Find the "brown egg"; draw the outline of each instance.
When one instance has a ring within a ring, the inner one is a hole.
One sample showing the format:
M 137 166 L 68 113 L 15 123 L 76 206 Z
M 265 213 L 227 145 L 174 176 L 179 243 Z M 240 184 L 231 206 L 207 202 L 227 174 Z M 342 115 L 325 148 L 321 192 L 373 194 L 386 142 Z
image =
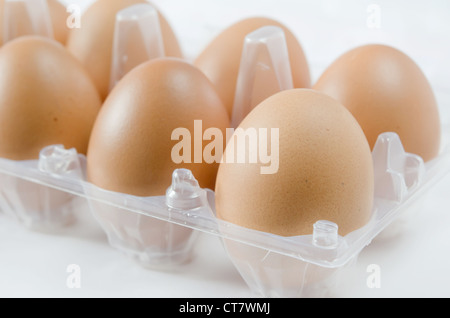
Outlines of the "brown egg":
M 373 44 L 357 47 L 345 53 L 329 66 L 313 87 L 340 101 L 344 106 L 348 108 L 360 124 L 372 148 L 380 134 L 386 132 L 394 132 L 398 134 L 406 151 L 420 156 L 426 161 L 436 157 L 440 149 L 440 119 L 436 100 L 432 89 L 424 74 L 415 62 L 409 57 L 397 49 L 384 45 Z
M 338 225 L 340 235 L 345 235 L 365 225 L 371 216 L 372 212 L 374 181 L 372 157 L 369 146 L 361 128 L 348 110 L 335 100 L 322 93 L 309 89 L 294 89 L 280 92 L 268 98 L 260 104 L 244 119 L 227 146 L 223 162 L 219 168 L 216 185 L 216 210 L 218 218 L 247 228 L 285 236 L 294 236 L 312 234 L 314 223 L 319 220 L 331 221 Z M 234 155 L 229 155 L 232 141 L 238 150 Z M 242 138 L 244 132 L 251 137 L 242 145 Z M 258 154 L 257 158 L 250 159 L 252 154 Z M 248 159 L 239 161 L 239 155 Z M 266 149 L 261 145 L 268 145 Z
M 210 43 L 206 47 L 196 59 L 193 63 L 201 69 L 214 84 L 228 111 L 230 118 L 232 117 L 236 86 L 245 38 L 248 34 L 264 26 L 274 26 L 281 27 L 285 33 L 287 45 L 292 72 L 294 87 L 299 88 L 309 88 L 311 85 L 309 67 L 303 49 L 293 33 L 285 26 L 279 22 L 270 18 L 258 17 L 252 17 L 238 22 L 230 26 L 221 33 Z M 258 84 L 263 93 L 256 91 L 253 95 L 264 94 L 274 83 L 265 83 L 262 79 Z
M 50 15 L 52 24 L 53 30 L 54 39 L 65 45 L 69 30 L 66 23 L 69 15 L 66 11 L 65 5 L 61 2 L 57 0 L 47 0 Z M 4 44 L 3 43 L 3 16 L 4 10 L 5 0 L 0 0 L 0 45 Z M 21 23 L 27 24 L 26 18 L 17 17 L 23 22 Z
M 194 155 L 206 149 L 209 142 L 201 142 L 208 129 L 218 129 L 223 137 L 218 140 L 221 144 L 225 143 L 225 131 L 230 123 L 225 109 L 213 86 L 203 73 L 190 64 L 179 59 L 171 58 L 162 58 L 145 62 L 127 73 L 111 92 L 104 104 L 95 124 L 90 143 L 87 158 L 87 175 L 90 182 L 103 189 L 138 196 L 163 196 L 172 183 L 172 176 L 175 169 L 183 168 L 190 169 L 201 187 L 213 189 L 219 162 L 208 162 L 205 157 L 197 161 Z M 193 230 L 143 215 L 100 204 L 95 202 L 92 206 L 94 214 L 107 232 L 119 241 L 121 247 L 132 251 L 149 266 L 153 266 L 155 256 L 166 256 L 173 262 L 186 261 Z M 179 154 L 192 154 L 184 161 L 179 161 Z M 176 134 L 177 130 L 187 132 L 182 139 Z M 176 146 L 181 143 L 188 144 L 182 150 Z M 196 125 L 194 121 L 200 121 L 200 126 Z
M 76 28 L 72 29 L 68 37 L 67 44 L 67 49 L 75 55 L 89 71 L 94 80 L 102 98 L 105 99 L 109 92 L 110 78 L 112 59 L 112 52 L 116 15 L 120 11 L 132 5 L 142 3 L 149 3 L 144 0 L 98 0 L 88 7 L 81 18 L 81 28 Z M 177 57 L 182 57 L 182 53 L 177 39 L 172 29 L 164 17 L 159 15 L 166 56 Z
M 50 145 L 61 144 L 68 148 L 75 148 L 80 153 L 86 153 L 91 130 L 101 105 L 100 97 L 90 77 L 78 61 L 59 43 L 53 40 L 38 36 L 24 36 L 15 39 L 4 45 L 0 51 L 0 157 L 18 160 L 37 159 L 42 148 Z
M 181 141 L 178 135 L 175 139 L 172 135 L 180 129 L 189 132 L 191 149 L 184 149 L 194 155 L 194 149 L 198 145 L 206 147 L 208 142 L 202 143 L 203 132 L 209 128 L 218 128 L 223 134 L 223 142 L 225 142 L 225 131 L 230 123 L 225 109 L 213 86 L 203 73 L 193 66 L 179 59 L 171 58 L 163 58 L 147 62 L 129 72 L 111 92 L 104 104 L 95 124 L 89 146 L 87 165 L 88 178 L 94 184 L 105 189 L 140 196 L 164 195 L 171 183 L 174 169 L 183 168 L 190 169 L 202 188 L 214 188 L 218 162 L 209 163 L 205 160 L 200 160 L 196 164 L 195 159 L 179 162 L 172 152 Z M 201 120 L 202 130 L 196 132 L 195 120 Z M 200 139 L 200 145 L 196 140 Z

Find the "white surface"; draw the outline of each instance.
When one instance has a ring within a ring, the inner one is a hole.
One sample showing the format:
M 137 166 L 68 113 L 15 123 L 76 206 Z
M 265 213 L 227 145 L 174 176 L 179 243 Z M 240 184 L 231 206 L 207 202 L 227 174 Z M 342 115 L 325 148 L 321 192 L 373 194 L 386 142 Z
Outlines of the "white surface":
M 162 272 L 145 269 L 109 246 L 103 233 L 91 220 L 89 215 L 76 227 L 62 233 L 50 234 L 30 231 L 24 228 L 11 219 L 2 214 L 0 218 L 0 252 L 0 297 L 210 297 L 248 296 L 248 290 L 224 253 L 220 242 L 216 239 L 199 240 L 198 245 L 194 253 L 194 260 L 185 266 L 170 272 Z M 70 264 L 78 264 L 80 271 L 80 288 L 69 288 L 67 282 L 71 273 L 66 270 Z
M 109 246 L 103 233 L 84 210 L 83 222 L 63 232 L 50 234 L 30 231 L 0 212 L 0 297 L 249 297 L 253 296 L 227 257 L 219 240 L 215 237 L 202 234 L 194 253 L 193 261 L 173 272 L 161 272 L 144 269 Z M 296 33 L 310 60 L 314 80 L 322 72 L 324 67 L 342 52 L 360 43 L 371 42 L 390 43 L 402 49 L 415 59 L 426 73 L 436 90 L 448 93 L 448 79 L 450 64 L 447 60 L 450 52 L 448 41 L 443 41 L 450 33 L 450 2 L 444 1 L 395 1 L 324 1 L 272 0 L 216 1 L 154 0 L 173 26 L 188 57 L 192 58 L 223 28 L 240 18 L 255 15 L 269 15 L 282 21 Z M 407 214 L 399 231 L 393 226 L 392 230 L 374 241 L 362 251 L 355 266 L 345 279 L 340 297 L 450 297 L 450 198 L 448 194 L 450 175 L 429 191 L 421 206 Z M 367 28 L 368 8 L 373 2 L 380 7 L 381 29 Z M 81 288 L 72 289 L 67 286 L 68 273 L 67 268 L 72 263 L 80 266 Z M 369 264 L 377 264 L 380 269 L 380 288 L 369 288 L 367 283 Z M 448 110 L 443 108 L 442 112 L 446 117 Z M 90 1 L 77 1 L 84 4 Z

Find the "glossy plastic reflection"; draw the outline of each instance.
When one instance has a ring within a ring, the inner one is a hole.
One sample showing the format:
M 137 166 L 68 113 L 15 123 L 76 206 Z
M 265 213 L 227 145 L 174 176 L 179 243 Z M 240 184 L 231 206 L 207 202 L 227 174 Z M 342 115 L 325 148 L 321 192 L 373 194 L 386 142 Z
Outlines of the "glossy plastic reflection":
M 47 0 L 5 0 L 3 16 L 3 42 L 5 43 L 21 36 L 28 35 L 39 35 L 51 38 L 54 38 L 54 35 Z
M 136 4 L 119 11 L 116 16 L 116 21 L 114 34 L 112 63 L 111 67 L 110 90 L 114 88 L 118 81 L 133 68 L 148 60 L 165 56 L 164 45 L 157 10 L 149 4 Z
M 33 175 L 27 175 L 23 176 L 15 174 L 10 175 L 6 174 L 0 174 L 0 206 L 2 210 L 16 218 L 27 227 L 31 229 L 44 230 L 50 230 L 64 226 L 70 225 L 75 219 L 74 214 L 76 210 L 76 204 L 73 203 L 79 197 L 64 190 L 48 186 L 45 182 L 46 177 L 54 178 L 65 177 L 77 179 L 82 178 L 83 174 L 79 157 L 75 149 L 66 150 L 63 146 L 59 145 L 45 147 L 40 153 L 40 159 L 19 162 L 7 161 L 9 164 L 18 165 L 25 171 L 30 170 L 34 171 Z M 21 172 L 12 170 L 12 173 Z
M 111 245 L 125 254 L 135 259 L 145 267 L 154 268 L 166 268 L 189 261 L 191 257 L 191 252 L 197 233 L 191 229 L 157 217 L 143 213 L 130 213 L 131 205 L 126 208 L 111 205 L 108 195 L 112 195 L 120 199 L 120 195 L 92 186 L 85 189 L 95 200 L 90 200 L 91 211 L 106 233 Z M 138 211 L 140 205 L 161 205 L 155 209 L 163 209 L 163 213 L 170 219 L 172 213 L 188 213 L 204 206 L 207 202 L 206 191 L 200 188 L 190 170 L 180 169 L 173 172 L 173 183 L 169 188 L 165 197 L 136 198 L 139 205 L 135 207 Z M 134 200 L 134 196 L 123 196 L 122 205 L 128 205 L 127 199 Z
M 232 127 L 236 128 L 245 117 L 252 109 L 266 98 L 280 91 L 293 88 L 293 82 L 287 45 L 284 32 L 280 27 L 272 26 L 265 26 L 247 35 L 245 39 L 237 82 L 232 117 Z

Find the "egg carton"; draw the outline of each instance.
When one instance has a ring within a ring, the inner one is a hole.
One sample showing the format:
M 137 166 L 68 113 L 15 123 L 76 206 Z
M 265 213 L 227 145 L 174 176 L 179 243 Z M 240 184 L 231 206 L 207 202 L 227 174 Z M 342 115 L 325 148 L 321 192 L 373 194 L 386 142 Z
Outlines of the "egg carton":
M 375 195 L 372 218 L 367 225 L 344 236 L 338 234 L 338 225 L 327 220 L 319 220 L 315 223 L 310 235 L 286 237 L 244 228 L 217 218 L 215 214 L 214 194 L 212 190 L 200 188 L 195 178 L 188 169 L 178 169 L 173 172 L 172 184 L 164 196 L 140 197 L 108 191 L 95 186 L 86 180 L 86 156 L 77 153 L 75 149 L 66 149 L 61 145 L 53 145 L 42 149 L 39 160 L 17 161 L 0 159 L 0 210 L 11 215 L 30 229 L 47 230 L 69 225 L 76 220 L 79 205 L 73 203 L 83 199 L 92 215 L 106 233 L 111 246 L 149 269 L 155 270 L 181 266 L 193 257 L 192 252 L 197 237 L 201 232 L 220 238 L 229 257 L 253 293 L 267 297 L 308 297 L 325 296 L 337 289 L 344 269 L 355 263 L 358 255 L 372 240 L 421 199 L 429 188 L 450 171 L 450 151 L 446 147 L 436 159 L 426 163 L 417 155 L 406 153 L 397 134 L 388 132 L 380 135 L 373 152 L 375 179 Z
M 201 188 L 192 172 L 186 169 L 173 170 L 172 183 L 164 196 L 141 197 L 104 190 L 90 183 L 86 177 L 86 157 L 73 149 L 66 149 L 61 145 L 51 145 L 42 149 L 38 160 L 16 161 L 0 158 L 0 211 L 6 213 L 31 230 L 50 231 L 67 227 L 76 222 L 81 209 L 86 208 L 104 231 L 112 248 L 135 260 L 141 265 L 152 270 L 156 270 L 182 266 L 191 259 L 198 235 L 203 234 L 217 237 L 222 241 L 224 249 L 252 292 L 265 297 L 314 297 L 330 295 L 341 287 L 341 279 L 346 270 L 355 263 L 360 252 L 373 240 L 386 232 L 424 198 L 426 191 L 450 171 L 450 154 L 446 137 L 450 130 L 444 127 L 443 134 L 443 146 L 439 156 L 433 160 L 425 163 L 419 156 L 405 152 L 399 136 L 391 131 L 381 134 L 372 152 L 374 165 L 375 188 L 372 218 L 365 226 L 344 236 L 339 236 L 339 225 L 327 220 L 318 220 L 311 230 L 312 234 L 292 237 L 285 237 L 241 227 L 217 218 L 215 211 L 215 195 L 212 190 Z M 246 36 L 231 125 L 235 128 L 245 115 L 251 102 L 255 69 L 261 65 L 261 55 L 266 67 L 272 67 L 282 90 L 293 88 L 283 32 L 277 27 L 265 27 Z M 150 7 L 139 7 L 124 10 L 118 18 L 118 25 L 122 31 L 134 23 L 139 23 L 139 30 L 155 30 L 157 15 Z M 127 33 L 116 32 L 114 64 L 112 68 L 111 87 L 125 74 L 130 66 L 122 64 L 127 53 L 119 43 L 127 37 Z M 151 36 L 145 33 L 143 41 L 152 41 L 155 56 L 161 56 L 161 40 L 157 32 Z

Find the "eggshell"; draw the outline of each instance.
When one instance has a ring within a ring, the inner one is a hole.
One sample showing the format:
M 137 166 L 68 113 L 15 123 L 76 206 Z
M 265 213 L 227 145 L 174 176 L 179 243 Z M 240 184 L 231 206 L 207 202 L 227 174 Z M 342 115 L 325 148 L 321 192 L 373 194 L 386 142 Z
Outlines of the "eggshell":
M 259 17 L 252 17 L 237 22 L 224 30 L 211 41 L 195 60 L 194 64 L 203 71 L 215 86 L 228 111 L 230 118 L 232 117 L 232 112 L 234 101 L 237 79 L 239 71 L 245 37 L 250 33 L 264 26 L 274 26 L 281 27 L 285 33 L 289 56 L 292 72 L 294 87 L 299 88 L 309 88 L 311 85 L 309 66 L 303 50 L 295 35 L 283 24 L 271 18 Z M 261 91 L 265 92 L 274 83 L 263 83 L 269 79 L 261 79 L 258 84 Z M 258 90 L 253 94 L 258 95 Z
M 67 26 L 67 18 L 69 17 L 69 13 L 66 12 L 66 8 L 64 4 L 57 0 L 47 0 L 54 35 L 54 39 L 65 45 L 69 31 L 69 29 Z M 3 16 L 4 10 L 5 0 L 0 0 L 0 45 L 4 44 L 3 43 Z M 27 23 L 24 17 L 19 17 L 16 19 L 21 19 L 23 23 Z
M 0 157 L 18 160 L 37 159 L 41 149 L 49 145 L 61 144 L 68 148 L 75 148 L 80 153 L 86 153 L 91 130 L 101 105 L 100 97 L 90 77 L 78 61 L 59 43 L 53 40 L 38 36 L 23 36 L 9 42 L 0 49 Z
M 113 42 L 116 14 L 123 9 L 135 4 L 144 3 L 149 3 L 144 0 L 97 0 L 86 9 L 81 18 L 81 28 L 72 28 L 67 40 L 67 48 L 74 56 L 78 58 L 90 73 L 104 101 L 109 92 Z M 166 56 L 175 57 L 182 57 L 182 52 L 177 39 L 169 24 L 162 14 L 159 14 L 162 34 Z
M 370 148 L 361 128 L 348 110 L 335 100 L 322 93 L 309 89 L 294 89 L 280 92 L 268 98 L 256 107 L 243 121 L 239 127 L 245 131 L 268 129 L 272 137 L 277 129 L 279 138 L 268 138 L 264 141 L 273 157 L 270 163 L 278 161 L 278 169 L 270 173 L 263 173 L 261 168 L 270 165 L 261 159 L 253 163 L 248 158 L 243 164 L 227 155 L 231 140 L 227 146 L 227 151 L 218 171 L 216 186 L 216 211 L 218 218 L 247 228 L 284 236 L 292 236 L 312 234 L 314 223 L 319 220 L 327 220 L 338 224 L 340 235 L 345 235 L 365 225 L 371 217 L 373 200 L 374 184 L 373 166 Z M 250 155 L 250 140 L 243 146 L 236 145 L 246 156 Z
M 193 153 L 195 139 L 200 137 L 194 130 L 194 120 L 202 120 L 203 131 L 211 127 L 217 128 L 223 131 L 223 140 L 225 144 L 225 130 L 229 125 L 229 119 L 225 109 L 213 86 L 203 73 L 188 63 L 176 58 L 164 58 L 144 63 L 127 74 L 112 91 L 105 102 L 95 124 L 89 146 L 87 165 L 88 178 L 91 182 L 104 189 L 141 196 L 163 195 L 170 185 L 173 171 L 179 168 L 191 169 L 202 188 L 214 188 L 218 162 L 209 164 L 204 160 L 200 163 L 175 163 L 172 157 L 172 149 L 181 141 L 172 139 L 173 132 L 179 128 L 187 128 L 190 133 Z
M 332 63 L 325 71 L 314 86 L 314 88 L 340 101 L 344 106 L 348 108 L 360 124 L 372 149 L 380 133 L 393 132 L 398 134 L 406 151 L 420 156 L 427 162 L 438 155 L 440 148 L 441 125 L 437 103 L 431 86 L 419 66 L 409 57 L 404 53 L 395 48 L 385 45 L 371 44 L 355 48 L 345 53 Z

